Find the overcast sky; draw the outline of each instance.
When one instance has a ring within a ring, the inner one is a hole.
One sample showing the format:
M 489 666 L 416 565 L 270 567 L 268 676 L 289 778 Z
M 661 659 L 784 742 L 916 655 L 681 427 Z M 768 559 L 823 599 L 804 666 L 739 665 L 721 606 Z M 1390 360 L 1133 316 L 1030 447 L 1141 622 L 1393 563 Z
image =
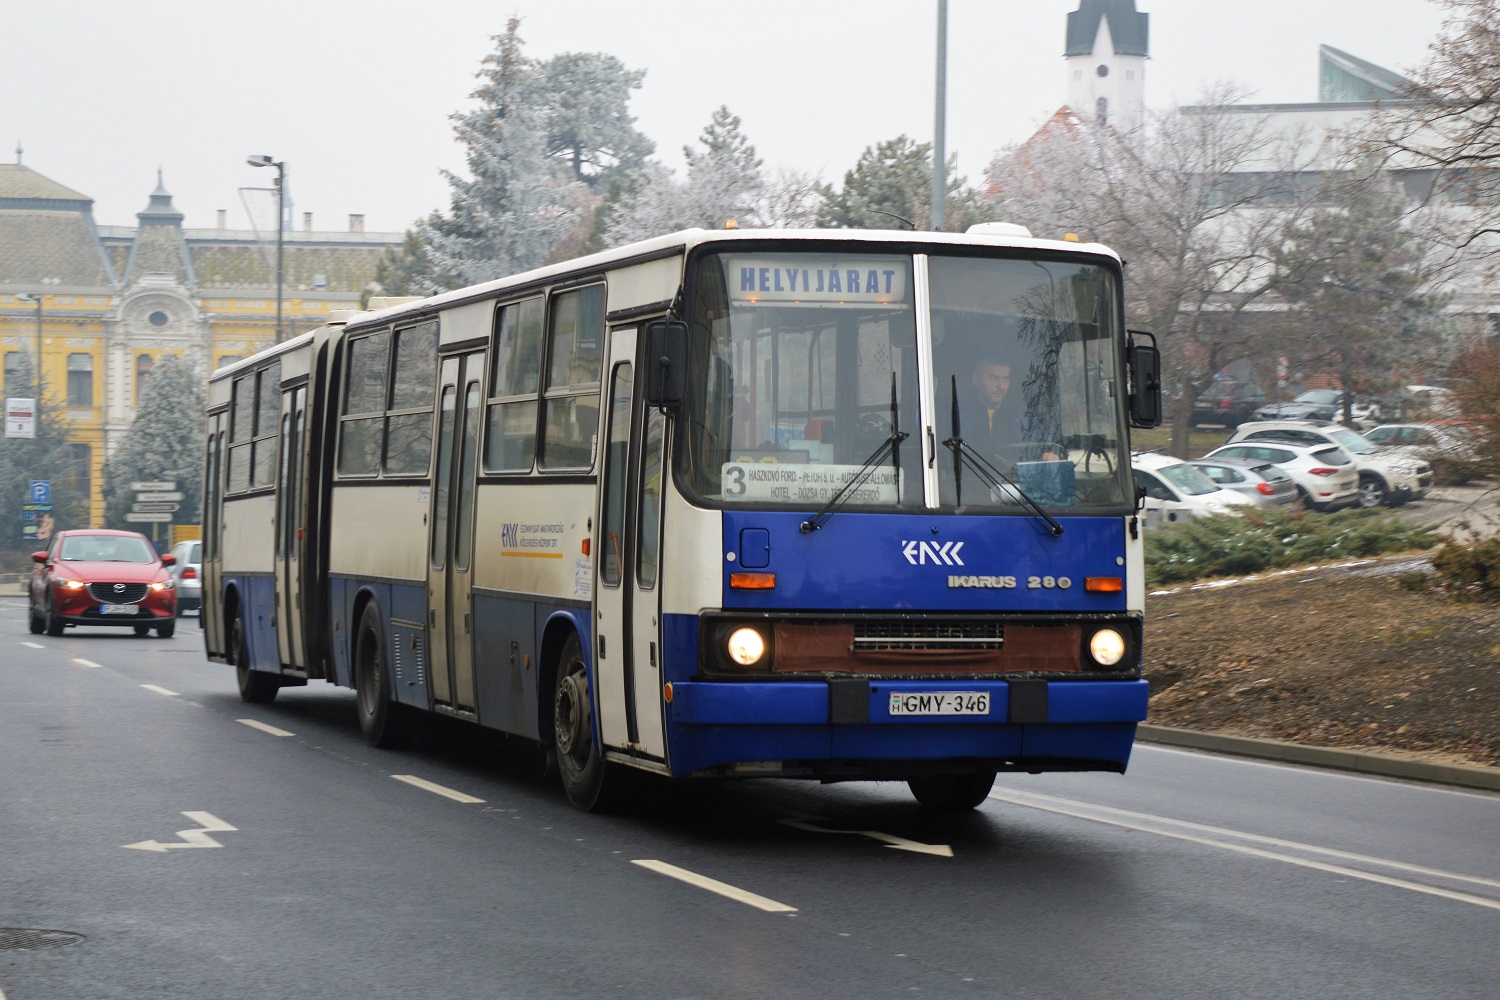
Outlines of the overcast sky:
M 448 200 L 440 169 L 463 168 L 447 115 L 466 106 L 479 64 L 512 11 L 521 17 L 527 54 L 541 59 L 564 51 L 604 51 L 648 72 L 631 108 L 662 161 L 675 168 L 718 104 L 729 106 L 769 167 L 799 168 L 838 183 L 866 146 L 903 134 L 931 141 L 936 0 L 278 0 L 0 0 L 0 162 L 13 162 L 19 141 L 26 165 L 95 199 L 94 216 L 101 225 L 132 225 L 155 185 L 158 166 L 189 228 L 212 228 L 218 209 L 228 209 L 231 228 L 249 227 L 238 188 L 268 185 L 270 172 L 245 165 L 246 154 L 264 153 L 286 162 L 298 229 L 307 210 L 318 229 L 344 229 L 349 213 L 364 213 L 369 230 L 398 231 Z M 1316 101 L 1318 44 L 1327 43 L 1397 72 L 1409 72 L 1425 60 L 1443 13 L 1425 0 L 1136 0 L 1151 17 L 1146 99 L 1152 108 L 1193 101 L 1210 81 L 1236 81 L 1264 102 Z M 976 182 L 997 149 L 1025 138 L 1065 100 L 1064 18 L 1078 0 L 949 0 L 948 142 L 963 175 Z

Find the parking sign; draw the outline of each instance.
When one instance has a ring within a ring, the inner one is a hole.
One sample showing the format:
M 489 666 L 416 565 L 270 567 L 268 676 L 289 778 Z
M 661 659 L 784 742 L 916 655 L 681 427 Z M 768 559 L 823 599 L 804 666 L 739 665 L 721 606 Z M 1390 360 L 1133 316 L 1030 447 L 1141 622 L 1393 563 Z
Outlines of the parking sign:
M 30 481 L 29 502 L 36 504 L 51 503 L 50 490 L 50 481 Z

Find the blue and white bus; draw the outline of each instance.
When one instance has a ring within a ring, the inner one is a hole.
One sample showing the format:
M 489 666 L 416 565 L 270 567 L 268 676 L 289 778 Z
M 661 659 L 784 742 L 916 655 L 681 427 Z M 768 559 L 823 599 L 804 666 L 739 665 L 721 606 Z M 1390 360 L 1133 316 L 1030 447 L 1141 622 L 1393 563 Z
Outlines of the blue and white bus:
M 998 771 L 1125 770 L 1148 696 L 1140 672 L 1143 621 L 1142 542 L 1129 459 L 1129 428 L 1159 421 L 1158 356 L 1153 343 L 1125 330 L 1120 259 L 1104 246 L 1034 238 L 1019 226 L 991 224 L 960 234 L 877 231 L 687 231 L 328 324 L 219 371 L 212 376 L 206 454 L 203 620 L 209 658 L 235 665 L 244 699 L 269 702 L 281 687 L 319 679 L 355 689 L 360 726 L 370 744 L 396 747 L 423 713 L 439 713 L 537 741 L 552 751 L 569 800 L 587 810 L 606 801 L 623 767 L 669 776 L 903 780 L 924 806 L 960 810 L 982 802 Z

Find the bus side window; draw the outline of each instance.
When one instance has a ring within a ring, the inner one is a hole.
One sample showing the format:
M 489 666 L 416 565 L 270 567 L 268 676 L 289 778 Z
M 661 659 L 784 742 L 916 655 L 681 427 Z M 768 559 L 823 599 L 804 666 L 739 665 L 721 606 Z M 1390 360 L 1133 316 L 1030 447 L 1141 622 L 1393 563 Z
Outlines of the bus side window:
M 535 450 L 543 318 L 543 298 L 537 297 L 501 307 L 497 322 L 483 467 L 486 472 L 530 472 Z
M 545 425 L 541 462 L 542 469 L 571 469 L 590 468 L 593 464 L 598 436 L 600 382 L 603 352 L 604 320 L 604 285 L 595 285 L 554 296 L 549 331 L 548 356 L 549 360 L 548 383 L 544 393 Z
M 338 473 L 342 476 L 372 476 L 377 473 L 383 449 L 383 412 L 386 395 L 389 331 L 381 332 L 349 341 L 346 388 L 338 449 Z
M 392 360 L 392 371 L 388 413 L 386 417 L 383 473 L 390 475 L 427 475 L 432 455 L 433 405 L 437 368 L 438 324 L 434 321 L 414 327 L 397 330 Z

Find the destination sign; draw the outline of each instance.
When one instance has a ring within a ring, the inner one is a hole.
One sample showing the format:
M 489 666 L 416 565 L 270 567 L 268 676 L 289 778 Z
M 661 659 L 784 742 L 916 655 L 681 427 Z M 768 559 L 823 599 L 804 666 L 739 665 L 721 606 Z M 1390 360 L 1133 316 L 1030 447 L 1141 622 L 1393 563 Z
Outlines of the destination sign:
M 721 470 L 725 498 L 737 501 L 778 501 L 819 504 L 826 503 L 860 473 L 862 466 L 852 465 L 759 462 L 755 463 L 725 463 Z M 898 499 L 898 481 L 896 471 L 888 466 L 871 470 L 861 483 L 846 495 L 848 502 L 872 504 L 895 504 Z
M 132 523 L 153 522 L 166 523 L 172 521 L 172 515 L 168 513 L 133 512 L 125 514 L 125 520 Z
M 897 257 L 816 257 L 797 255 L 769 257 L 730 257 L 727 262 L 727 279 L 732 300 L 737 303 L 774 304 L 870 304 L 895 305 L 905 303 L 908 261 Z

